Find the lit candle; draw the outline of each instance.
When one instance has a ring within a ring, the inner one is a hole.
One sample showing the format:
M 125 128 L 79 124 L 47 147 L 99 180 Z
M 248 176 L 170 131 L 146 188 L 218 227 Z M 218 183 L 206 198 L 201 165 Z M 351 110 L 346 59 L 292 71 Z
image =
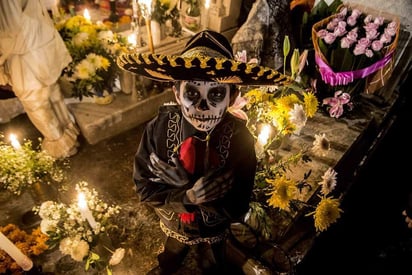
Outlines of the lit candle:
M 9 138 L 13 147 L 18 150 L 19 149 L 21 149 L 21 146 L 18 140 L 16 135 L 14 134 L 10 134 Z
M 89 12 L 87 8 L 86 8 L 83 13 L 84 18 L 89 21 L 91 20 L 91 17 Z
M 137 40 L 136 33 L 131 33 L 127 38 L 129 43 L 133 45 L 133 47 L 136 47 L 137 43 Z
M 258 157 L 259 157 L 263 154 L 264 150 L 264 147 L 267 143 L 270 136 L 270 126 L 266 124 L 264 124 L 258 136 L 255 148 Z
M 147 27 L 148 45 L 151 53 L 154 53 L 153 39 L 152 36 L 151 26 L 150 22 L 151 18 L 151 4 L 152 6 L 151 0 L 141 0 L 140 5 L 142 14 L 145 19 L 146 29 Z
M 97 224 L 89 208 L 88 207 L 86 199 L 84 194 L 80 192 L 78 195 L 78 203 L 79 209 L 81 213 L 83 218 L 87 220 L 90 226 L 91 226 L 94 230 Z
M 33 266 L 33 262 L 14 245 L 4 234 L 0 232 L 0 249 L 4 250 L 24 271 L 29 271 Z

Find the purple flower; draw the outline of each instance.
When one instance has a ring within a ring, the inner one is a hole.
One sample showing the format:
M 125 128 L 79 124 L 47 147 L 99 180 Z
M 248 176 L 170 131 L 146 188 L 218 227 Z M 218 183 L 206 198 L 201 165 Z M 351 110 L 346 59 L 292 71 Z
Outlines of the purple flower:
M 374 23 L 378 25 L 379 26 L 383 25 L 384 23 L 384 18 L 382 17 L 376 17 L 374 21 Z
M 325 37 L 324 38 L 325 43 L 328 44 L 332 44 L 336 39 L 336 35 L 335 35 L 332 33 L 327 33 Z
M 371 47 L 373 51 L 377 51 L 376 52 L 381 50 L 383 46 L 383 45 L 382 41 L 378 40 L 374 40 L 371 44 Z
M 346 22 L 344 21 L 339 21 L 338 24 L 334 30 L 333 34 L 337 37 L 340 37 L 346 34 L 347 33 L 346 26 Z
M 351 16 L 350 15 L 347 19 L 347 24 L 352 27 L 356 25 L 357 21 L 357 17 Z
M 334 97 L 330 97 L 323 99 L 323 105 L 327 105 L 330 106 L 329 111 L 329 115 L 332 117 L 338 118 L 343 114 L 344 110 L 344 105 L 347 104 L 351 109 L 350 96 L 348 93 L 344 93 L 340 90 L 335 92 Z
M 367 38 L 372 41 L 372 40 L 376 39 L 379 35 L 379 31 L 378 33 L 377 29 L 369 29 L 371 30 L 367 30 L 366 33 L 366 38 Z
M 365 54 L 366 50 L 369 46 L 371 42 L 370 41 L 369 39 L 365 38 L 361 38 L 355 46 L 354 51 L 353 49 L 353 53 L 356 57 L 356 55 L 360 55 Z

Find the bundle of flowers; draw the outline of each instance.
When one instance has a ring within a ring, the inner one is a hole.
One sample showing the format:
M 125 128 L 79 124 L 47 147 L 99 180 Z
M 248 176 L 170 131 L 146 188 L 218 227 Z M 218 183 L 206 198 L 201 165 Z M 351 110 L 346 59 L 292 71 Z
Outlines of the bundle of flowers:
M 257 228 L 265 238 L 270 238 L 270 225 L 267 218 L 251 218 L 259 212 L 258 208 L 267 206 L 288 212 L 295 211 L 308 206 L 304 201 L 309 191 L 316 190 L 318 185 L 321 189 L 320 201 L 309 214 L 314 215 L 314 224 L 317 231 L 324 231 L 340 217 L 339 200 L 329 195 L 336 185 L 336 174 L 331 168 L 325 171 L 321 181 L 309 183 L 310 171 L 300 180 L 292 179 L 288 173 L 300 165 L 310 161 L 309 152 L 313 151 L 316 155 L 325 155 L 329 149 L 329 143 L 325 135 L 317 135 L 312 148 L 304 148 L 289 154 L 280 153 L 282 143 L 294 135 L 299 135 L 309 118 L 314 116 L 318 107 L 318 101 L 310 89 L 299 92 L 288 90 L 288 94 L 282 94 L 285 90 L 261 88 L 255 88 L 245 93 L 242 98 L 248 127 L 256 140 L 256 151 L 259 161 L 255 179 L 254 196 L 254 202 L 249 217 L 254 221 L 253 227 Z
M 115 79 L 119 76 L 120 70 L 116 63 L 116 58 L 119 54 L 127 51 L 129 46 L 127 39 L 114 32 L 106 25 L 102 23 L 94 23 L 82 16 L 77 15 L 56 23 L 56 27 L 63 39 L 71 55 L 73 60 L 65 69 L 63 73 L 63 77 L 69 80 L 73 85 L 72 96 L 81 99 L 85 96 L 91 96 L 95 95 L 100 96 L 112 93 Z
M 66 177 L 63 168 L 69 164 L 66 160 L 57 160 L 38 148 L 33 148 L 32 141 L 28 140 L 21 145 L 14 145 L 9 144 L 4 141 L 4 136 L 0 133 L 0 161 L 0 187 L 11 192 L 16 195 L 20 195 L 22 191 L 36 183 L 47 184 L 61 184 Z
M 82 194 L 89 216 L 85 215 L 84 210 L 82 210 L 79 196 L 79 201 L 74 201 L 69 205 L 52 201 L 45 201 L 41 206 L 37 206 L 33 209 L 42 219 L 40 225 L 41 231 L 49 237 L 47 242 L 51 249 L 58 246 L 60 251 L 63 255 L 70 255 L 73 260 L 80 262 L 85 261 L 86 263 L 85 267 L 86 271 L 91 267 L 98 269 L 106 269 L 108 274 L 111 274 L 111 267 L 119 263 L 123 258 L 125 251 L 123 248 L 118 248 L 113 252 L 108 232 L 111 226 L 115 226 L 111 223 L 113 217 L 119 214 L 120 206 L 113 205 L 109 205 L 98 197 L 98 192 L 94 189 L 88 189 L 88 182 L 82 181 L 76 184 L 75 189 L 79 195 Z M 94 222 L 90 221 L 91 216 Z
M 33 231 L 29 234 L 25 231 L 21 230 L 17 225 L 13 224 L 9 224 L 3 227 L 0 227 L 0 232 L 4 234 L 23 254 L 30 258 L 34 256 L 39 256 L 48 249 L 46 242 L 48 239 L 47 235 L 46 235 L 41 232 L 39 227 L 32 230 Z M 0 274 L 23 274 L 23 270 L 4 250 L 0 249 Z
M 286 155 L 282 148 L 282 144 L 295 135 L 299 135 L 309 119 L 315 115 L 318 109 L 319 102 L 310 85 L 306 84 L 306 77 L 301 74 L 306 63 L 307 51 L 300 53 L 298 49 L 294 49 L 290 61 L 290 69 L 291 77 L 295 82 L 287 86 L 282 87 L 274 86 L 254 88 L 244 91 L 229 110 L 233 114 L 245 120 L 248 128 L 256 140 L 255 146 L 258 162 L 254 187 L 254 196 L 250 205 L 250 211 L 246 218 L 246 222 L 266 239 L 272 239 L 273 225 L 272 218 L 270 214 L 272 209 L 278 209 L 287 213 L 300 211 L 307 207 L 314 210 L 306 214 L 314 216 L 314 224 L 316 231 L 324 231 L 339 218 L 342 211 L 339 207 L 341 201 L 331 195 L 337 183 L 336 173 L 332 168 L 328 168 L 318 181 L 309 179 L 311 170 L 304 174 L 302 179 L 297 180 L 294 171 L 301 165 L 312 160 L 309 155 L 310 151 L 319 156 L 325 156 L 330 148 L 330 144 L 325 134 L 315 135 L 312 148 L 301 148 L 296 151 L 287 150 Z M 319 193 L 319 201 L 316 206 L 309 205 L 305 202 L 314 192 Z M 289 38 L 285 37 L 283 48 L 284 56 L 288 56 L 290 49 Z M 246 52 L 237 52 L 236 57 L 247 61 Z M 284 68 L 286 73 L 286 62 Z
M 336 90 L 341 90 L 351 95 L 363 92 L 372 93 L 383 86 L 391 73 L 394 53 L 397 45 L 400 23 L 398 17 L 360 5 L 347 4 L 340 7 L 336 13 L 314 24 L 312 30 L 312 40 L 315 50 L 315 59 L 323 81 L 328 85 L 337 88 L 332 91 L 332 95 Z

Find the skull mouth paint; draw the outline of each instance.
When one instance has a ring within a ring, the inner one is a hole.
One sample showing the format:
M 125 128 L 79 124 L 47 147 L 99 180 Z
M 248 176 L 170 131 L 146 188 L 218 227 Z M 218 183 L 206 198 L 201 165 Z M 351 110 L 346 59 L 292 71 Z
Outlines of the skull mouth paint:
M 183 115 L 188 122 L 200 131 L 210 131 L 221 121 L 226 113 L 230 100 L 230 86 L 227 84 L 223 84 L 214 82 L 198 81 L 182 81 L 179 87 L 179 91 L 175 90 L 177 102 L 181 105 Z

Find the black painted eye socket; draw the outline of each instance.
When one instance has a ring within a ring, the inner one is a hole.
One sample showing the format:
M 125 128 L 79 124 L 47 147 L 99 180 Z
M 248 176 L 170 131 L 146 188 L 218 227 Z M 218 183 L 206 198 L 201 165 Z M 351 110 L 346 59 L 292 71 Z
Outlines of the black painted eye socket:
M 227 91 L 225 87 L 221 86 L 219 87 L 211 88 L 208 92 L 208 99 L 212 102 L 218 103 L 223 101 L 226 96 Z
M 184 92 L 184 98 L 188 99 L 190 101 L 195 102 L 199 101 L 200 97 L 201 97 L 200 93 L 197 89 L 193 87 L 187 86 Z

